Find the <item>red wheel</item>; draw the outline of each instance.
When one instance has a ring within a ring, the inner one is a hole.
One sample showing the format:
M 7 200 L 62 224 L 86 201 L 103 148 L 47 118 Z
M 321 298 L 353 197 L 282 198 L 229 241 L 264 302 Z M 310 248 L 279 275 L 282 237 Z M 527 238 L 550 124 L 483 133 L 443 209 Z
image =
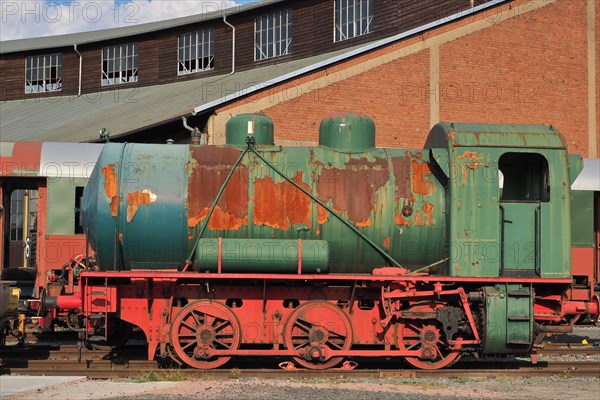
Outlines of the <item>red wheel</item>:
M 226 363 L 232 357 L 218 357 L 210 355 L 210 349 L 226 350 L 238 348 L 241 336 L 239 323 L 235 315 L 225 305 L 207 300 L 202 300 L 187 305 L 180 311 L 171 324 L 171 343 L 178 358 L 187 365 L 200 369 L 210 369 L 219 367 Z
M 396 343 L 399 349 L 404 350 L 421 350 L 421 357 L 405 357 L 405 360 L 411 365 L 419 369 L 432 370 L 443 368 L 451 365 L 460 359 L 460 352 L 450 348 L 445 337 L 441 324 L 435 320 L 416 319 L 401 321 L 396 328 Z M 409 310 L 411 312 L 434 312 L 443 307 L 443 304 L 433 303 L 424 303 L 412 306 Z
M 310 369 L 328 369 L 340 363 L 344 357 L 328 357 L 328 350 L 346 350 L 350 348 L 352 343 L 352 328 L 349 319 L 339 307 L 324 301 L 311 301 L 299 307 L 291 314 L 286 323 L 284 336 L 286 347 L 297 351 L 300 357 L 294 357 L 294 361 L 303 366 Z

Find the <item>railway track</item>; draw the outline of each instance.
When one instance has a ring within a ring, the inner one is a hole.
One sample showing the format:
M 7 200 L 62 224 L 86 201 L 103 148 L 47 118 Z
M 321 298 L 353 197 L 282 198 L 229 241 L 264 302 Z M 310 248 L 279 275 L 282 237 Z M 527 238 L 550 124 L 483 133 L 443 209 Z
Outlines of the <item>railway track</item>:
M 90 378 L 135 378 L 151 372 L 168 376 L 173 374 L 190 379 L 199 378 L 225 379 L 235 377 L 287 378 L 319 378 L 336 377 L 359 378 L 390 378 L 399 377 L 418 378 L 515 377 L 555 376 L 600 377 L 600 346 L 562 343 L 544 343 L 537 351 L 541 361 L 534 365 L 528 361 L 511 358 L 501 359 L 464 359 L 452 368 L 433 371 L 402 369 L 403 364 L 397 361 L 367 360 L 361 361 L 359 368 L 353 370 L 337 369 L 322 371 L 301 369 L 291 370 L 281 370 L 276 364 L 280 361 L 252 360 L 246 359 L 228 365 L 236 367 L 231 369 L 204 370 L 186 369 L 160 369 L 157 361 L 147 361 L 146 345 L 139 340 L 119 350 L 79 349 L 75 341 L 70 339 L 65 341 L 56 341 L 52 344 L 32 344 L 24 346 L 11 345 L 0 349 L 0 358 L 4 363 L 0 368 L 0 374 L 47 375 L 57 376 L 84 375 Z M 573 361 L 547 361 L 544 356 L 575 356 Z M 256 369 L 255 365 L 261 365 L 265 369 Z M 593 356 L 593 361 L 586 356 Z
M 51 345 L 41 345 L 35 344 L 23 346 L 8 346 L 0 349 L 0 358 L 12 358 L 25 356 L 29 359 L 73 359 L 79 357 L 79 348 L 75 342 L 72 341 L 68 343 L 59 343 Z M 81 355 L 82 359 L 118 359 L 122 358 L 138 360 L 145 360 L 146 356 L 146 344 L 140 343 L 127 346 L 113 351 L 85 348 L 81 349 Z M 577 344 L 561 343 L 546 343 L 536 351 L 541 356 L 600 356 L 600 346 L 594 346 Z
M 525 377 L 554 376 L 600 377 L 600 364 L 599 360 L 547 361 L 542 359 L 539 363 L 534 365 L 527 361 L 509 358 L 505 359 L 464 360 L 456 364 L 453 368 L 431 371 L 408 369 L 398 369 L 402 364 L 397 361 L 364 360 L 358 369 L 337 369 L 322 371 L 301 369 L 289 370 L 278 369 L 277 362 L 261 360 L 245 360 L 237 362 L 232 369 L 201 370 L 189 369 L 160 369 L 158 362 L 146 360 L 145 345 L 133 345 L 118 351 L 108 351 L 88 349 L 82 349 L 79 362 L 79 348 L 74 344 L 60 344 L 62 345 L 12 346 L 0 350 L 0 356 L 5 364 L 0 369 L 0 374 L 43 375 L 58 376 L 82 375 L 96 379 L 141 377 L 152 372 L 166 377 L 175 375 L 185 379 L 206 378 L 221 379 L 244 377 L 273 378 L 325 378 L 332 377 L 363 378 L 461 378 Z M 552 344 L 538 350 L 541 356 L 550 355 L 600 356 L 600 348 L 596 346 L 575 346 L 567 347 L 562 344 Z M 264 369 L 254 368 L 259 361 Z
M 159 369 L 156 362 L 144 360 L 117 361 L 113 360 L 85 360 L 80 363 L 72 360 L 29 360 L 26 367 L 0 367 L 0 373 L 55 376 L 85 376 L 95 379 L 124 378 L 138 378 L 152 372 L 159 376 L 164 375 L 166 381 L 172 374 L 185 379 L 196 379 L 264 378 L 296 379 L 309 378 L 424 378 L 467 378 L 528 377 L 562 376 L 585 377 L 600 377 L 600 362 L 544 362 L 534 365 L 528 363 L 514 362 L 501 364 L 484 362 L 460 363 L 454 368 L 431 371 L 404 369 L 359 369 L 351 370 L 335 369 L 322 371 L 301 369 L 294 370 L 270 369 L 220 369 L 207 371 L 191 369 Z

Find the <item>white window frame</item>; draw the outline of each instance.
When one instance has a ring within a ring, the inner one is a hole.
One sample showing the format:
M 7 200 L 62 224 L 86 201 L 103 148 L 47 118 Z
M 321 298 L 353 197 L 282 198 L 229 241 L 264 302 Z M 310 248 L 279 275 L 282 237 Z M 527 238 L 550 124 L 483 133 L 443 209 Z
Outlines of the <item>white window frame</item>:
M 373 26 L 374 0 L 334 0 L 334 42 L 338 42 L 367 34 L 373 32 Z
M 62 90 L 62 53 L 43 55 L 33 56 L 27 56 L 25 59 L 25 85 L 24 89 L 26 94 L 33 93 L 56 92 Z
M 185 75 L 198 72 L 206 71 L 214 69 L 214 33 L 212 28 L 209 28 L 196 31 L 180 34 L 178 41 L 178 75 Z
M 258 61 L 290 54 L 292 51 L 292 9 L 288 9 L 266 15 L 260 16 L 255 18 L 255 46 L 255 56 L 254 60 Z
M 138 72 L 138 55 L 136 42 L 126 44 L 104 47 L 102 50 L 101 77 L 101 82 L 102 86 L 106 86 L 118 84 L 133 83 L 139 81 Z

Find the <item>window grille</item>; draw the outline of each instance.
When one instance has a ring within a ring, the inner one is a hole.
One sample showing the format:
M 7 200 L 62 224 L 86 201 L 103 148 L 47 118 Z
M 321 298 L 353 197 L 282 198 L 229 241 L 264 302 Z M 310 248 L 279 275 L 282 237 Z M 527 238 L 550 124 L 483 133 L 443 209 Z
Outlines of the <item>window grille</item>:
M 58 91 L 62 90 L 62 54 L 52 54 L 48 55 L 32 56 L 26 57 L 25 68 L 25 93 L 34 93 Z
M 136 43 L 106 47 L 102 51 L 102 67 L 101 82 L 103 86 L 108 85 L 137 82 L 138 80 L 138 52 Z
M 204 29 L 179 35 L 178 75 L 183 75 L 191 73 L 212 70 L 214 67 L 214 34 L 212 29 Z
M 373 31 L 373 0 L 335 0 L 335 13 L 334 18 L 335 22 L 334 41 L 336 42 L 367 34 Z
M 292 53 L 292 11 L 289 9 L 274 13 L 255 18 L 255 61 L 261 60 L 284 55 Z

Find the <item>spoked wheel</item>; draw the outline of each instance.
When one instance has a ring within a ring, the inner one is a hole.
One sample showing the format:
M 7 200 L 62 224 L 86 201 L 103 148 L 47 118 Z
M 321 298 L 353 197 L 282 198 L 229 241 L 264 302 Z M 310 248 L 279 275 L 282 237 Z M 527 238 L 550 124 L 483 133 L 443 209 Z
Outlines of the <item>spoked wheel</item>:
M 460 359 L 460 352 L 450 348 L 443 333 L 443 329 L 440 323 L 434 320 L 418 319 L 397 323 L 396 332 L 396 342 L 399 349 L 404 350 L 420 350 L 421 355 L 418 357 L 405 357 L 405 360 L 411 365 L 419 369 L 432 370 L 443 368 L 451 365 Z M 431 313 L 443 307 L 443 304 L 431 303 L 426 303 L 413 306 L 408 310 L 411 312 L 420 312 Z
M 207 300 L 203 300 L 189 304 L 180 311 L 171 324 L 171 343 L 178 358 L 187 365 L 200 369 L 210 369 L 219 367 L 226 363 L 232 357 L 212 356 L 210 353 L 212 349 L 222 350 L 237 349 L 241 340 L 240 326 L 236 316 L 225 305 Z
M 329 350 L 348 350 L 352 343 L 352 328 L 349 319 L 339 307 L 324 301 L 312 301 L 297 308 L 289 317 L 285 329 L 285 343 L 287 348 L 298 351 L 299 357 L 294 357 L 294 361 L 303 366 L 310 369 L 328 369 L 340 363 L 344 357 L 328 357 Z

